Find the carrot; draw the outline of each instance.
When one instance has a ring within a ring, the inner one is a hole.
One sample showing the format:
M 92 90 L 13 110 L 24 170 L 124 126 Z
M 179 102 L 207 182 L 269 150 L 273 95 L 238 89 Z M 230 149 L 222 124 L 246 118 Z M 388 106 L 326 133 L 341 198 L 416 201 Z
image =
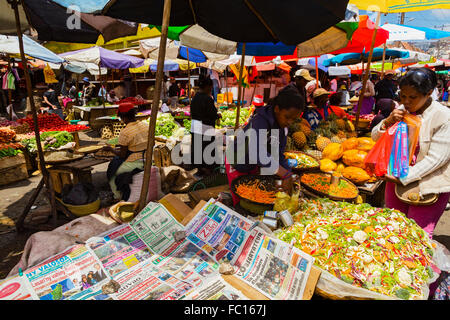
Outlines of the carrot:
M 276 199 L 274 191 L 269 191 L 265 190 L 265 186 L 256 180 L 247 184 L 241 184 L 237 186 L 236 190 L 237 194 L 246 199 L 261 203 L 270 204 L 274 203 L 275 199 Z

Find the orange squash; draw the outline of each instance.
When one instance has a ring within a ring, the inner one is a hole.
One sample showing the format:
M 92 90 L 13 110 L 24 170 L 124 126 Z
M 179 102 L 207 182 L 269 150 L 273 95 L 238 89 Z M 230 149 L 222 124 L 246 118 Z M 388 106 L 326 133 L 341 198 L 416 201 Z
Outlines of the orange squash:
M 349 166 L 343 170 L 343 176 L 349 180 L 356 184 L 363 184 L 369 180 L 370 178 L 366 171 L 360 168 L 352 166 Z
M 346 140 L 342 143 L 343 151 L 351 150 L 352 149 L 356 149 L 358 146 L 358 139 L 353 137 Z
M 329 143 L 324 149 L 322 153 L 322 157 L 325 159 L 329 159 L 333 161 L 335 161 L 341 158 L 343 154 L 343 150 L 341 144 L 337 143 Z
M 361 151 L 367 152 L 370 151 L 375 144 L 375 141 L 368 137 L 360 137 L 362 138 L 357 138 L 358 142 L 358 146 L 357 149 Z
M 364 169 L 365 165 L 364 161 L 366 156 L 367 156 L 367 152 L 362 151 L 355 149 L 351 149 L 353 150 L 348 150 L 343 153 L 342 161 L 348 166 L 352 166 L 357 167 Z

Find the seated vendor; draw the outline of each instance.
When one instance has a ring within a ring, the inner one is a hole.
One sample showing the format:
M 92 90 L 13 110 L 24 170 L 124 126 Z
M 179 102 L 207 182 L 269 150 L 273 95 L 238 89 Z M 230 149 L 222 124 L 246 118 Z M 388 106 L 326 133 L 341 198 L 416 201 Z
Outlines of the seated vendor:
M 144 170 L 144 158 L 147 147 L 149 125 L 144 121 L 136 121 L 136 110 L 133 103 L 123 103 L 119 105 L 118 111 L 118 115 L 126 125 L 121 131 L 118 140 L 118 148 L 113 148 L 109 146 L 105 146 L 103 150 L 112 152 L 116 155 L 109 164 L 107 172 L 107 176 L 111 189 L 114 194 L 115 199 L 122 199 L 122 192 L 117 187 L 117 183 L 116 178 L 120 175 L 124 173 Z
M 239 133 L 236 134 L 234 141 L 228 143 L 225 161 L 225 166 L 230 186 L 233 180 L 243 175 L 255 174 L 270 175 L 277 175 L 282 181 L 282 185 L 285 190 L 291 190 L 292 186 L 292 172 L 287 160 L 284 155 L 287 139 L 287 129 L 295 120 L 299 118 L 304 108 L 304 98 L 299 94 L 297 90 L 288 89 L 282 91 L 265 106 L 260 107 L 256 109 L 253 116 L 243 130 L 246 134 L 250 130 L 256 130 L 254 135 L 250 134 L 248 139 L 243 138 L 244 142 L 240 142 Z M 234 206 L 239 202 L 239 198 L 232 192 Z M 266 141 L 260 140 L 260 134 L 268 136 Z M 256 137 L 256 141 L 252 141 L 252 136 Z M 275 128 L 279 132 L 272 132 Z M 272 153 L 274 148 L 277 154 Z

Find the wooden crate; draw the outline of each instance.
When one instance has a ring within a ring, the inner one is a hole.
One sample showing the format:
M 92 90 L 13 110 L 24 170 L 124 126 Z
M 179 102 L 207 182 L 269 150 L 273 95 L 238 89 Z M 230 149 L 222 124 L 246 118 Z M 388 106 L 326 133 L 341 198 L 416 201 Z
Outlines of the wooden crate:
M 25 156 L 22 154 L 20 153 L 15 156 L 11 156 L 0 158 L 0 170 L 3 169 L 12 168 L 10 167 L 15 167 L 22 164 L 26 164 Z

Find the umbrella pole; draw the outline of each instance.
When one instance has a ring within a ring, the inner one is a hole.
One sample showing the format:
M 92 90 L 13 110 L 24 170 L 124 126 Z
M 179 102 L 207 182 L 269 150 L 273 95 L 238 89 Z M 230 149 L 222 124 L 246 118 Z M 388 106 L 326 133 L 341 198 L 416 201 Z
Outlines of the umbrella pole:
M 103 107 L 104 109 L 106 108 L 105 105 L 105 97 L 103 95 L 103 91 L 102 89 L 103 85 L 101 75 L 101 69 L 100 64 L 98 65 L 99 71 L 99 76 L 100 90 L 103 103 Z
M 386 43 L 384 43 L 383 48 L 382 65 L 382 69 L 380 79 L 381 81 L 384 77 L 384 73 L 385 63 L 386 45 Z
M 374 31 L 373 32 L 371 45 L 365 74 L 364 75 L 362 87 L 359 98 L 358 103 L 356 116 L 355 123 L 355 128 L 359 127 L 358 126 L 359 118 L 362 105 L 362 100 L 363 100 L 367 82 L 370 72 L 370 66 L 373 54 L 374 46 L 377 32 L 379 25 L 381 13 L 379 12 L 378 12 Z
M 35 104 L 34 103 L 31 80 L 29 75 L 27 61 L 24 52 L 22 33 L 20 26 L 20 20 L 18 8 L 18 1 L 8 1 L 14 10 L 15 16 L 16 28 L 19 42 L 19 46 L 21 58 L 24 70 L 28 98 L 30 99 L 30 106 L 32 114 L 33 120 L 33 127 L 36 141 L 39 142 L 40 140 L 40 135 L 38 126 L 38 122 Z M 39 160 L 39 168 L 42 174 L 44 182 L 46 186 L 50 196 L 49 197 L 53 219 L 53 223 L 56 228 L 57 221 L 55 196 L 50 184 L 48 173 L 46 168 L 44 156 L 42 147 L 41 143 L 36 143 L 38 156 Z M 17 228 L 18 230 L 22 227 L 18 224 Z
M 315 59 L 315 63 L 316 77 L 316 89 L 319 88 L 319 79 L 318 64 L 318 58 L 316 55 Z
M 241 62 L 240 67 L 239 77 L 238 88 L 238 103 L 236 112 L 236 116 L 235 129 L 237 130 L 239 126 L 240 109 L 241 105 L 241 101 L 243 92 L 241 92 L 242 83 L 242 79 L 243 71 L 245 60 L 245 53 L 246 43 L 243 43 L 242 52 Z
M 156 121 L 159 105 L 162 83 L 164 67 L 164 60 L 165 56 L 169 22 L 171 7 L 171 0 L 164 0 L 163 18 L 162 21 L 160 43 L 158 57 L 158 63 L 156 75 L 155 89 L 153 99 L 149 126 L 148 141 L 146 153 L 146 158 L 144 164 L 144 175 L 140 197 L 138 205 L 138 211 L 140 211 L 146 206 L 152 166 L 153 149 L 155 142 L 155 133 Z
M 224 76 L 225 78 L 226 97 L 226 100 L 227 108 L 229 107 L 228 94 L 228 83 L 227 78 L 228 80 L 227 73 L 227 68 L 228 68 L 226 65 L 225 70 Z
M 188 93 L 189 106 L 191 103 L 190 86 L 190 65 L 189 54 L 189 50 L 186 46 L 187 59 L 188 63 Z

